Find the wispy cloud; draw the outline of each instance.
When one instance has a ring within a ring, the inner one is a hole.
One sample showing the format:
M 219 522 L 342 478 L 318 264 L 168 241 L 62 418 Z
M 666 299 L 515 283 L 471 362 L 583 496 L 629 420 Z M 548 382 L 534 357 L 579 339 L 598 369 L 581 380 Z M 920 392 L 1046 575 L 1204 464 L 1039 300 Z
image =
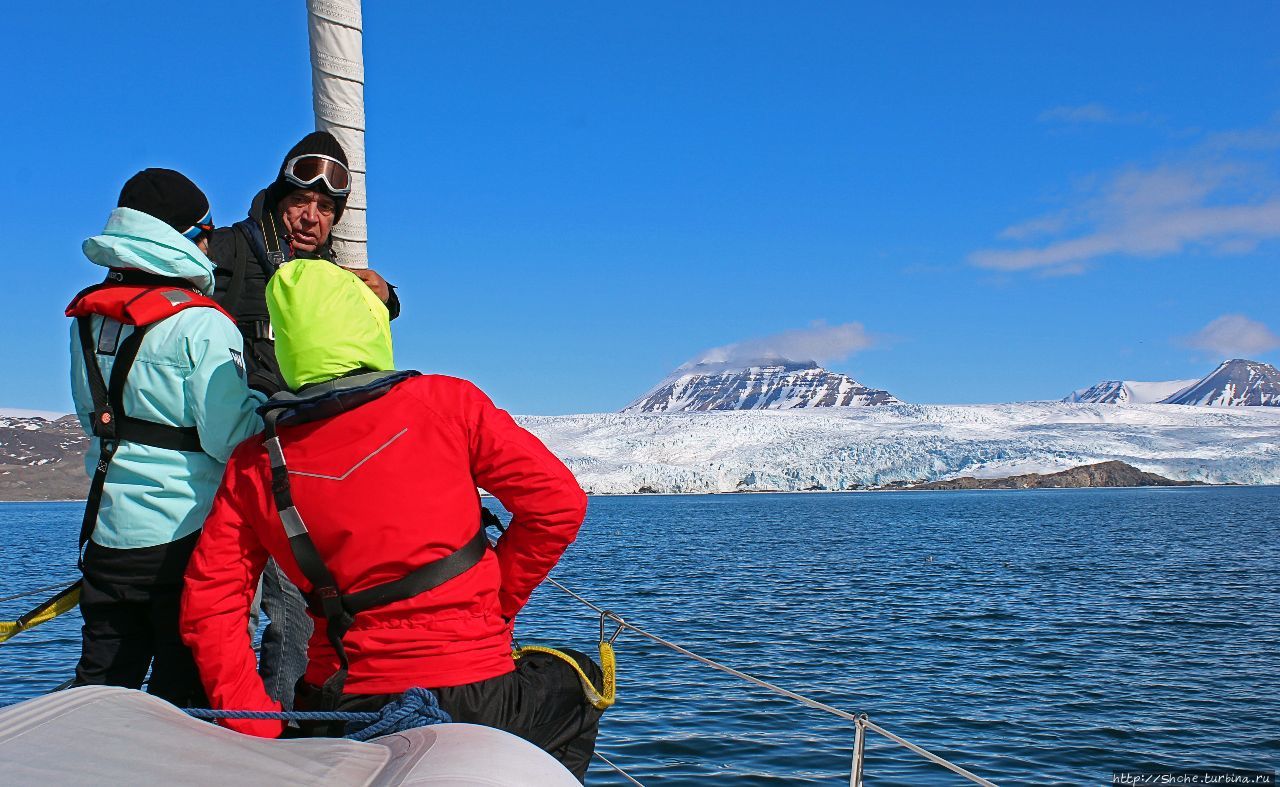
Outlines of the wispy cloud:
M 1196 250 L 1225 255 L 1249 253 L 1265 240 L 1280 237 L 1280 197 L 1275 196 L 1273 165 L 1251 154 L 1280 149 L 1280 132 L 1262 130 L 1213 135 L 1175 162 L 1146 167 L 1131 167 L 1107 177 L 1092 178 L 1059 210 L 1005 228 L 997 236 L 1013 245 L 978 250 L 969 255 L 969 262 L 980 267 L 1006 271 L 1038 270 L 1059 274 L 1081 273 L 1099 259 L 1115 256 L 1154 258 Z
M 853 322 L 830 326 L 819 320 L 808 328 L 792 330 L 709 349 L 701 353 L 681 368 L 699 365 L 721 365 L 728 367 L 746 365 L 756 361 L 775 359 L 827 362 L 841 360 L 855 353 L 875 346 L 883 340 L 868 331 L 861 323 Z
M 1090 103 L 1076 106 L 1059 106 L 1044 110 L 1037 118 L 1040 122 L 1075 125 L 1090 124 L 1124 124 L 1128 125 L 1152 122 L 1154 118 L 1147 112 L 1119 112 L 1098 103 Z
M 1239 314 L 1229 314 L 1216 318 L 1196 333 L 1183 338 L 1182 343 L 1187 346 L 1204 351 L 1216 359 L 1253 356 L 1280 348 L 1280 337 L 1262 323 Z

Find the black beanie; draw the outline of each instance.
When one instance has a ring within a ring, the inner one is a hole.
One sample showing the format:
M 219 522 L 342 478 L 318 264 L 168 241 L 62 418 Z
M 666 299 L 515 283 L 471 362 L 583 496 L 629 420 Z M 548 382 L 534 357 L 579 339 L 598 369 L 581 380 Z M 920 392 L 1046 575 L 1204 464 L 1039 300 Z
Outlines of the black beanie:
M 347 155 L 335 137 L 327 131 L 315 131 L 305 136 L 289 150 L 283 159 L 275 181 L 268 189 L 266 204 L 274 209 L 285 196 L 301 187 L 285 179 L 284 171 L 286 163 L 296 157 L 309 154 L 317 154 L 331 157 L 338 160 L 345 166 L 349 166 Z M 329 195 L 335 202 L 335 224 L 340 220 L 347 201 L 347 195 L 335 195 L 325 189 L 323 179 L 310 187 Z
M 148 168 L 136 174 L 128 180 L 121 191 L 117 206 L 137 210 L 148 214 L 164 222 L 181 234 L 192 227 L 209 213 L 210 206 L 206 196 L 189 178 L 174 170 L 159 168 Z

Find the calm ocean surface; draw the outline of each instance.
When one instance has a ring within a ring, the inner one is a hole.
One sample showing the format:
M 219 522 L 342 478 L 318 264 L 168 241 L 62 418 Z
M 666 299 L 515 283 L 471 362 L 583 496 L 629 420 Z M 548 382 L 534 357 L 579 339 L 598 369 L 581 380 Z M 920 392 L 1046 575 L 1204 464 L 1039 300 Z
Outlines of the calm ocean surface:
M 645 628 L 714 658 L 845 710 L 866 713 L 879 724 L 1000 784 L 1105 784 L 1112 770 L 1203 768 L 1275 769 L 1280 760 L 1280 488 L 1185 489 L 593 498 L 585 530 L 554 576 Z M 599 748 L 642 781 L 656 784 L 848 784 L 852 725 L 780 699 L 625 633 L 618 643 L 620 701 L 604 718 Z M 0 597 L 74 576 L 74 547 L 80 504 L 0 504 Z M 78 617 L 73 613 L 0 646 L 0 705 L 36 696 L 68 678 L 78 652 Z M 598 619 L 551 586 L 543 586 L 519 621 L 522 642 L 568 645 L 593 653 Z M 964 783 L 905 750 L 869 734 L 865 779 L 870 785 Z M 597 762 L 591 784 L 622 784 Z M 0 605 L 0 618 L 24 612 L 26 600 Z

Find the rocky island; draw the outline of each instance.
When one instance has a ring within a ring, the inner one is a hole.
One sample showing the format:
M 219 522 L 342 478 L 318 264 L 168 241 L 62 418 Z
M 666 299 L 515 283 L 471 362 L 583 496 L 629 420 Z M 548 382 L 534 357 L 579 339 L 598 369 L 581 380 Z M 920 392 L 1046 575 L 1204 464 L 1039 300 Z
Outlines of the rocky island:
M 1000 478 L 985 478 L 965 477 L 921 483 L 900 487 L 911 490 L 1027 489 L 1062 488 L 1118 487 L 1180 486 L 1206 485 L 1197 481 L 1177 481 L 1152 473 L 1142 471 L 1122 461 L 1108 461 L 1073 468 L 1052 474 L 1033 473 Z

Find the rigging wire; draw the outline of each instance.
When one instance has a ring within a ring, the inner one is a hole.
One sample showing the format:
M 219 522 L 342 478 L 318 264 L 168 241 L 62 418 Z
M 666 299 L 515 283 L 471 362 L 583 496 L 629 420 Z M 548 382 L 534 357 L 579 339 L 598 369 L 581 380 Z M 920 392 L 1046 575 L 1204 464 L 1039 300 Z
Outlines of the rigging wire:
M 804 705 L 853 722 L 857 725 L 873 731 L 925 758 L 976 784 L 986 787 L 997 787 L 993 783 L 917 745 L 910 742 L 870 721 L 866 715 L 846 712 L 715 661 L 654 634 L 626 621 L 615 613 L 595 604 L 552 577 L 547 577 L 546 581 L 601 615 L 602 632 L 604 620 L 610 620 L 621 629 L 629 630 L 665 647 L 713 668 L 759 686 Z
M 23 592 L 4 597 L 0 597 L 0 603 L 6 602 L 54 590 L 60 590 L 66 587 L 70 583 L 75 581 L 73 578 L 64 582 L 36 588 Z

